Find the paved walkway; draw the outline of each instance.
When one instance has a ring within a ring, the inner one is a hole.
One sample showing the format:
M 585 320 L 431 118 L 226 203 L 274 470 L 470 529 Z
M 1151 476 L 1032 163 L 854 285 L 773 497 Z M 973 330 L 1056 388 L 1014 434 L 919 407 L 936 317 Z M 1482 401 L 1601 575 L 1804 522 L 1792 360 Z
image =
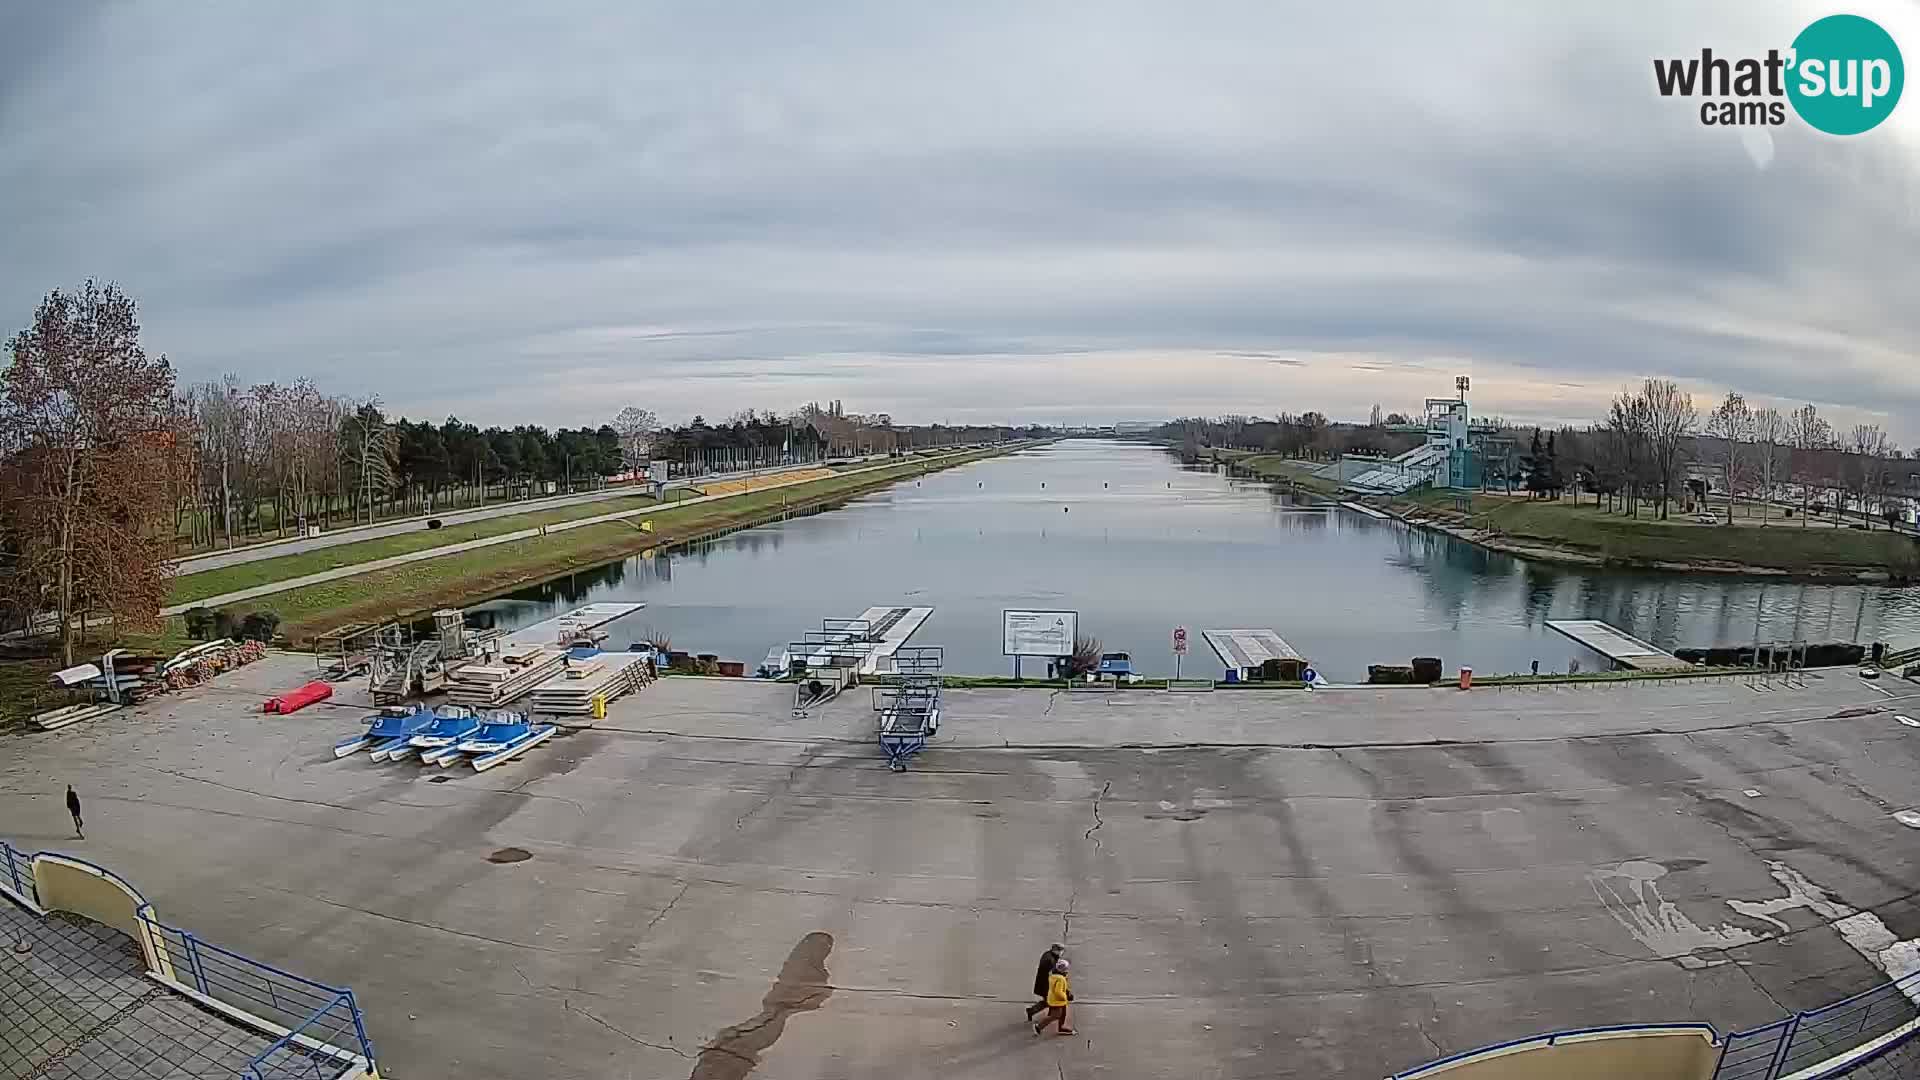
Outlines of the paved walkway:
M 1831 925 L 1835 903 L 1879 917 L 1897 938 L 1920 933 L 1920 845 L 1892 813 L 1920 799 L 1920 734 L 1893 719 L 1911 711 L 1836 669 L 1796 690 L 1759 694 L 1731 680 L 1540 690 L 1050 694 L 1034 690 L 951 690 L 936 743 L 900 774 L 882 763 L 865 692 L 793 719 L 790 686 L 750 680 L 666 678 L 617 702 L 606 719 L 488 773 L 333 759 L 332 742 L 358 728 L 364 709 L 326 704 L 286 718 L 258 713 L 261 698 L 310 677 L 312 658 L 279 653 L 215 680 L 49 736 L 16 738 L 0 758 L 0 821 L 25 846 L 66 846 L 65 782 L 89 800 L 87 855 L 138 882 L 160 909 L 220 943 L 358 993 L 383 1062 L 395 1076 L 563 1080 L 680 1076 L 860 1080 L 1067 1080 L 1199 1075 L 1209 1080 L 1371 1080 L 1446 1053 L 1546 1031 L 1608 1023 L 1698 1021 L 1745 1029 L 1870 988 L 1887 977 Z M 1069 945 L 1079 1036 L 1037 1038 L 1021 1023 L 1035 956 L 1053 940 Z
M 436 518 L 448 526 L 639 495 L 642 489 L 636 486 L 562 495 L 406 518 L 401 520 L 333 529 L 317 537 L 293 538 L 173 559 L 178 574 L 191 574 L 384 537 L 427 530 L 427 521 Z M 819 467 L 813 464 L 787 465 L 683 478 L 666 483 L 669 490 L 763 475 Z
M 162 609 L 162 616 L 179 615 L 192 608 L 213 608 L 282 592 L 422 561 L 599 524 L 653 515 L 666 511 L 734 497 L 745 492 L 733 492 L 685 499 L 669 505 L 656 504 L 550 524 L 349 565 L 169 606 Z M 819 478 L 808 471 L 803 476 L 789 481 L 778 481 L 752 490 L 767 491 L 807 483 Z M 892 467 L 901 463 L 891 462 L 847 471 L 838 475 L 851 476 Z M 944 458 L 917 459 L 930 466 L 941 462 Z

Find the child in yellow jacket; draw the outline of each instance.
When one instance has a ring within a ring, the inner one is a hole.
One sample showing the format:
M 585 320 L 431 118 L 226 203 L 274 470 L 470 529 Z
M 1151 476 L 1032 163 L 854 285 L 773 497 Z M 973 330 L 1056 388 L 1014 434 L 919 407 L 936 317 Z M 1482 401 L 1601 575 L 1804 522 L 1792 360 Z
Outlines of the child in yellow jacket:
M 1073 1000 L 1069 979 L 1069 962 L 1064 958 L 1057 961 L 1048 982 L 1046 999 L 1047 1014 L 1034 1028 L 1036 1036 L 1042 1034 L 1048 1024 L 1058 1024 L 1058 1035 L 1071 1035 L 1075 1033 L 1067 1021 L 1068 1004 Z

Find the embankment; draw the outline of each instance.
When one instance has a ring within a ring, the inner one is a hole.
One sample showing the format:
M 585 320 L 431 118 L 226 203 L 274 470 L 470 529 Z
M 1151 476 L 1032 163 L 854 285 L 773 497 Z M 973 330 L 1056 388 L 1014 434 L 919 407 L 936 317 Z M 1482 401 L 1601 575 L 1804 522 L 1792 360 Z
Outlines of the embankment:
M 912 477 L 1020 449 L 1023 444 L 925 459 L 773 489 L 754 491 L 682 508 L 664 508 L 650 514 L 433 558 L 308 586 L 229 605 L 231 611 L 272 610 L 280 616 L 280 635 L 300 644 L 326 630 L 353 623 L 402 619 L 439 607 L 460 605 L 563 574 L 734 528 L 777 519 L 786 514 L 844 500 Z

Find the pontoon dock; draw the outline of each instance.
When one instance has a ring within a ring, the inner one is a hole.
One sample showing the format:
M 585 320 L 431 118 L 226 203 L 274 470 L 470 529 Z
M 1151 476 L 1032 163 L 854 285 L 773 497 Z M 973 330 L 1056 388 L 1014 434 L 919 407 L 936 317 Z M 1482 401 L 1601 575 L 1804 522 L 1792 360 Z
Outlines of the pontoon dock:
M 1600 620 L 1548 620 L 1545 625 L 1595 652 L 1607 657 L 1619 666 L 1642 671 L 1675 671 L 1691 669 L 1694 665 Z
M 1250 678 L 1255 673 L 1266 671 L 1269 664 L 1275 665 L 1267 678 L 1293 680 L 1301 679 L 1307 664 L 1304 658 L 1272 628 L 1248 629 L 1206 630 L 1202 635 L 1224 665 L 1241 673 L 1241 678 Z

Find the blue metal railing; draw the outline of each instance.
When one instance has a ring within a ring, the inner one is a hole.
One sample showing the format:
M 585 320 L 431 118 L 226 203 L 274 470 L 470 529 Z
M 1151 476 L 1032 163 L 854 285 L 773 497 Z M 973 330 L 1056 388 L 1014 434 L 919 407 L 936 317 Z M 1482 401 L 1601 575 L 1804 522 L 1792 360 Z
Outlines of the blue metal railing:
M 1787 1075 L 1833 1058 L 1887 1034 L 1920 1017 L 1920 1010 L 1909 995 L 1920 986 L 1920 973 L 1915 973 L 1821 1008 L 1796 1014 L 1789 1022 L 1774 1076 Z M 1728 1080 L 1717 1072 L 1715 1080 Z
M 252 1061 L 245 1076 L 263 1080 L 275 1077 L 321 1077 L 330 1080 L 348 1064 L 341 1051 L 373 1062 L 373 1048 L 365 1033 L 363 1018 L 351 991 L 307 979 L 200 939 L 189 932 L 158 922 L 149 906 L 139 914 L 159 954 L 177 981 L 208 997 L 243 1010 L 289 1031 Z
M 1522 1048 L 1546 1048 L 1573 1038 L 1619 1033 L 1694 1031 L 1705 1035 L 1721 1046 L 1713 1080 L 1775 1080 L 1837 1058 L 1920 1019 L 1920 1007 L 1912 999 L 1920 994 L 1920 971 L 1815 1010 L 1801 1012 L 1760 1027 L 1721 1036 L 1711 1025 L 1700 1023 L 1620 1025 L 1558 1031 L 1510 1040 L 1453 1054 L 1396 1074 L 1388 1080 L 1413 1080 L 1466 1059 Z M 1820 1075 L 1837 1077 L 1861 1064 L 1855 1060 Z M 1883 1052 L 1920 1035 L 1918 1028 L 1875 1052 Z
M 37 894 L 31 869 L 31 856 L 22 856 L 6 842 L 0 840 L 0 875 L 4 875 L 5 882 L 14 894 L 37 904 Z
M 244 1080 L 328 1080 L 372 1066 L 375 1054 L 353 991 L 307 979 L 198 938 L 190 932 L 159 922 L 151 906 L 143 903 L 135 912 L 150 949 L 154 973 L 211 999 L 247 1013 L 285 1031 L 237 1075 Z M 0 882 L 24 898 L 37 901 L 32 872 L 33 860 L 43 853 L 25 854 L 0 840 Z M 103 868 L 60 854 L 68 862 L 80 862 L 116 881 L 124 881 Z

